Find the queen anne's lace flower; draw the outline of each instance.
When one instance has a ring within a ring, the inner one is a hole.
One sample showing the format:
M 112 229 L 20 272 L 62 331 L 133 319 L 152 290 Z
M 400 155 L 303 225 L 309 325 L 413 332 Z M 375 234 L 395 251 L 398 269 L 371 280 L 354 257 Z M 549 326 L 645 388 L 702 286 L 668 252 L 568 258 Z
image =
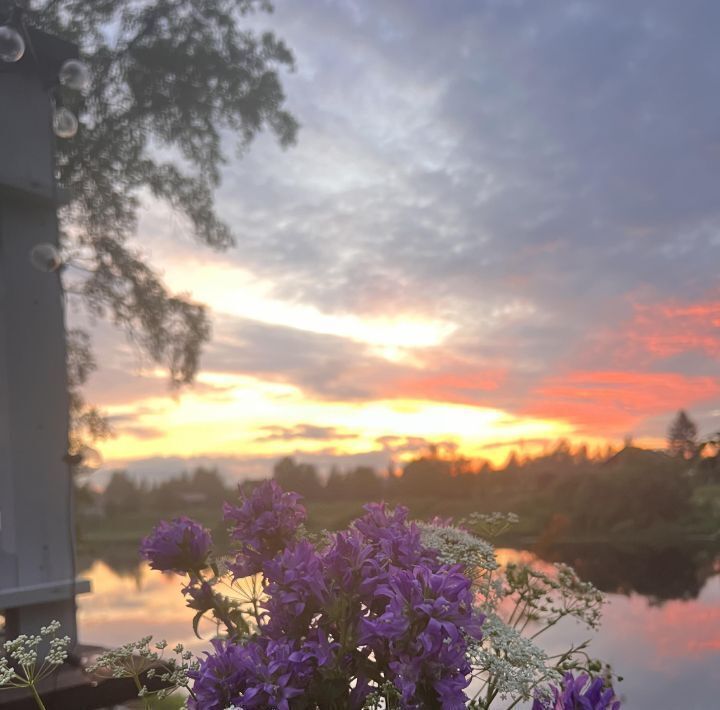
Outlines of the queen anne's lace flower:
M 483 535 L 487 537 L 493 538 L 501 534 L 511 527 L 519 522 L 519 517 L 514 513 L 508 513 L 494 512 L 492 513 L 473 513 L 466 519 L 459 521 L 465 526 L 478 531 Z
M 432 523 L 418 523 L 422 541 L 426 547 L 436 550 L 440 561 L 449 564 L 461 563 L 469 574 L 498 569 L 498 564 L 496 560 L 494 548 L 484 540 L 464 529 L 447 523 L 442 524 Z
M 470 645 L 470 659 L 473 667 L 492 676 L 494 685 L 501 697 L 509 696 L 530 699 L 536 686 L 543 681 L 559 681 L 562 675 L 550 667 L 545 653 L 529 639 L 523 636 L 515 629 L 504 622 L 495 614 L 489 614 L 483 625 L 484 636 L 481 642 L 475 642 Z
M 35 694 L 37 684 L 53 673 L 67 659 L 67 650 L 71 640 L 68 636 L 59 637 L 60 622 L 55 620 L 46 626 L 41 627 L 39 635 L 23 634 L 2 644 L 4 654 L 0 658 L 0 687 L 31 688 Z M 41 662 L 43 647 L 45 651 L 45 657 Z

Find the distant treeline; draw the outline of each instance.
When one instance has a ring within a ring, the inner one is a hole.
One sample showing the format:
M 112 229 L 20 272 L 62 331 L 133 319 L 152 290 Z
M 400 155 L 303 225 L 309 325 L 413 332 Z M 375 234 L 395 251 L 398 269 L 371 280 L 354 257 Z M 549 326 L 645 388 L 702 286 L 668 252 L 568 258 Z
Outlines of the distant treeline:
M 694 457 L 646 450 L 629 445 L 617 452 L 601 458 L 590 458 L 585 447 L 573 449 L 563 441 L 548 454 L 522 460 L 514 455 L 500 471 L 434 448 L 397 468 L 382 472 L 363 466 L 347 470 L 333 469 L 323 477 L 314 465 L 286 457 L 276 463 L 271 474 L 284 488 L 300 492 L 308 503 L 342 501 L 365 502 L 383 499 L 393 503 L 412 503 L 420 500 L 470 502 L 477 511 L 512 511 L 533 522 L 534 530 L 565 532 L 619 531 L 642 528 L 693 516 L 699 520 L 717 517 L 716 500 L 699 506 L 693 496 L 695 489 L 720 484 L 720 453 Z M 122 471 L 114 472 L 103 494 L 93 494 L 87 489 L 78 493 L 81 509 L 113 516 L 141 508 L 167 514 L 202 507 L 220 507 L 225 500 L 233 500 L 237 494 L 215 469 L 200 468 L 176 478 L 152 485 L 137 481 Z M 245 481 L 240 487 L 254 486 L 254 481 Z
M 656 523 L 676 520 L 691 512 L 694 489 L 700 485 L 720 481 L 720 456 L 709 457 L 692 462 L 680 457 L 629 446 L 607 458 L 590 460 L 584 448 L 572 451 L 568 445 L 562 444 L 549 454 L 524 460 L 512 457 L 502 470 L 493 470 L 486 463 L 479 466 L 466 459 L 445 458 L 434 451 L 406 463 L 396 474 L 380 475 L 371 468 L 361 467 L 344 472 L 334 469 L 323 483 L 314 466 L 286 458 L 276 464 L 272 475 L 283 487 L 298 491 L 308 500 L 348 500 L 363 501 L 385 499 L 395 503 L 420 499 L 474 501 L 478 510 L 518 512 L 525 519 L 543 517 L 542 529 L 589 531 L 647 527 Z

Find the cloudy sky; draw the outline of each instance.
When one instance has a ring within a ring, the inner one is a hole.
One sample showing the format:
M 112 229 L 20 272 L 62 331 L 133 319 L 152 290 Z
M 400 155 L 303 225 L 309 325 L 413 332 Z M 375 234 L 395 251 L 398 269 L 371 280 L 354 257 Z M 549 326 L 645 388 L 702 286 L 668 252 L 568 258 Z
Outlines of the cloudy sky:
M 283 76 L 290 108 L 302 124 L 297 146 L 283 152 L 269 135 L 259 138 L 242 158 L 231 158 L 217 197 L 220 211 L 235 231 L 238 247 L 219 255 L 195 244 L 180 217 L 148 201 L 137 242 L 174 290 L 189 292 L 213 309 L 214 331 L 196 387 L 175 398 L 169 397 L 164 373 L 150 369 L 124 341 L 101 325 L 97 337 L 101 366 L 87 393 L 112 416 L 118 436 L 101 447 L 110 465 L 133 460 L 132 467 L 180 467 L 183 461 L 216 460 L 229 472 L 257 475 L 282 453 L 304 452 L 305 460 L 386 463 L 429 440 L 455 442 L 465 454 L 502 461 L 512 446 L 536 451 L 561 437 L 597 443 L 633 434 L 642 443 L 659 446 L 677 408 L 686 408 L 705 434 L 720 429 L 720 42 L 720 4 L 713 0 L 475 0 L 444 2 L 433 0 L 277 0 L 275 14 L 256 21 L 282 36 L 296 53 L 297 71 Z

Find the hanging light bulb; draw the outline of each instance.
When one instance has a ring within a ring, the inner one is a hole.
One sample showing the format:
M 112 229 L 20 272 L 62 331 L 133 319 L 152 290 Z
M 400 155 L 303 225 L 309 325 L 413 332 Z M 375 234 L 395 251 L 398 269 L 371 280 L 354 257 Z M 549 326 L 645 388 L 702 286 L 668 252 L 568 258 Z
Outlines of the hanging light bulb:
M 70 89 L 85 93 L 90 87 L 91 79 L 89 70 L 86 64 L 79 60 L 75 59 L 71 59 L 64 62 L 59 73 L 59 80 L 62 85 Z
M 61 138 L 73 138 L 77 133 L 79 124 L 77 118 L 71 111 L 64 107 L 56 107 L 53 116 L 53 128 L 55 135 Z
M 33 266 L 38 270 L 47 273 L 56 271 L 62 266 L 63 262 L 58 249 L 53 245 L 49 243 L 41 243 L 34 246 L 30 253 L 30 260 Z
M 10 26 L 0 26 L 0 59 L 5 62 L 12 63 L 19 61 L 23 57 L 25 50 L 25 41 L 19 32 Z

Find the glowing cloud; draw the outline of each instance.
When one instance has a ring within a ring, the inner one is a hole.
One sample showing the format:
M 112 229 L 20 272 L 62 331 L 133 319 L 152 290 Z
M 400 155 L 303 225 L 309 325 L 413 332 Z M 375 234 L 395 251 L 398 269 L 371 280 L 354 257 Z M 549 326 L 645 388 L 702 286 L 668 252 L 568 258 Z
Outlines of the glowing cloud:
M 448 372 L 420 374 L 415 377 L 404 378 L 390 384 L 387 389 L 388 395 L 402 397 L 470 404 L 478 404 L 478 398 L 484 395 L 485 401 L 489 399 L 487 395 L 498 389 L 505 378 L 506 370 L 479 370 L 481 371 Z
M 654 415 L 669 413 L 697 402 L 706 401 L 720 396 L 720 381 L 716 378 L 704 376 L 687 376 L 675 373 L 657 373 L 617 371 L 597 372 L 574 372 L 546 380 L 534 393 L 535 400 L 527 409 L 527 413 L 574 423 L 581 431 L 616 436 L 634 426 L 643 418 Z
M 654 358 L 660 359 L 691 351 L 701 352 L 714 359 L 720 359 L 720 300 L 710 300 L 702 303 L 679 304 L 635 305 L 635 316 L 627 334 L 631 343 Z
M 313 306 L 281 300 L 272 295 L 272 284 L 258 279 L 243 269 L 223 264 L 201 262 L 188 267 L 186 263 L 168 266 L 165 276 L 169 284 L 175 288 L 192 291 L 194 298 L 208 305 L 216 313 L 251 319 L 265 323 L 292 327 L 315 333 L 339 336 L 376 347 L 378 353 L 385 355 L 390 359 L 399 359 L 399 350 L 430 347 L 440 344 L 457 329 L 454 323 L 422 318 L 416 315 L 379 317 L 358 316 L 350 314 L 338 315 L 324 312 Z
M 270 383 L 257 379 L 218 373 L 203 373 L 199 381 L 224 385 L 217 399 L 202 393 L 187 392 L 178 403 L 159 398 L 144 400 L 142 409 L 133 416 L 134 407 L 123 405 L 110 408 L 110 414 L 132 422 L 132 428 L 163 429 L 164 434 L 156 438 L 141 438 L 133 435 L 132 430 L 104 443 L 101 448 L 105 459 L 124 460 L 172 454 L 187 457 L 205 454 L 249 456 L 282 455 L 290 449 L 309 452 L 332 451 L 348 455 L 381 450 L 387 436 L 421 440 L 455 442 L 465 455 L 486 455 L 482 448 L 489 443 L 513 442 L 522 439 L 552 440 L 572 433 L 572 425 L 543 417 L 515 416 L 497 409 L 429 401 L 422 399 L 381 399 L 357 403 L 317 400 L 290 385 Z M 290 437 L 267 436 L 278 429 L 278 422 L 289 429 Z M 492 451 L 492 459 L 503 460 L 508 451 L 498 448 Z

